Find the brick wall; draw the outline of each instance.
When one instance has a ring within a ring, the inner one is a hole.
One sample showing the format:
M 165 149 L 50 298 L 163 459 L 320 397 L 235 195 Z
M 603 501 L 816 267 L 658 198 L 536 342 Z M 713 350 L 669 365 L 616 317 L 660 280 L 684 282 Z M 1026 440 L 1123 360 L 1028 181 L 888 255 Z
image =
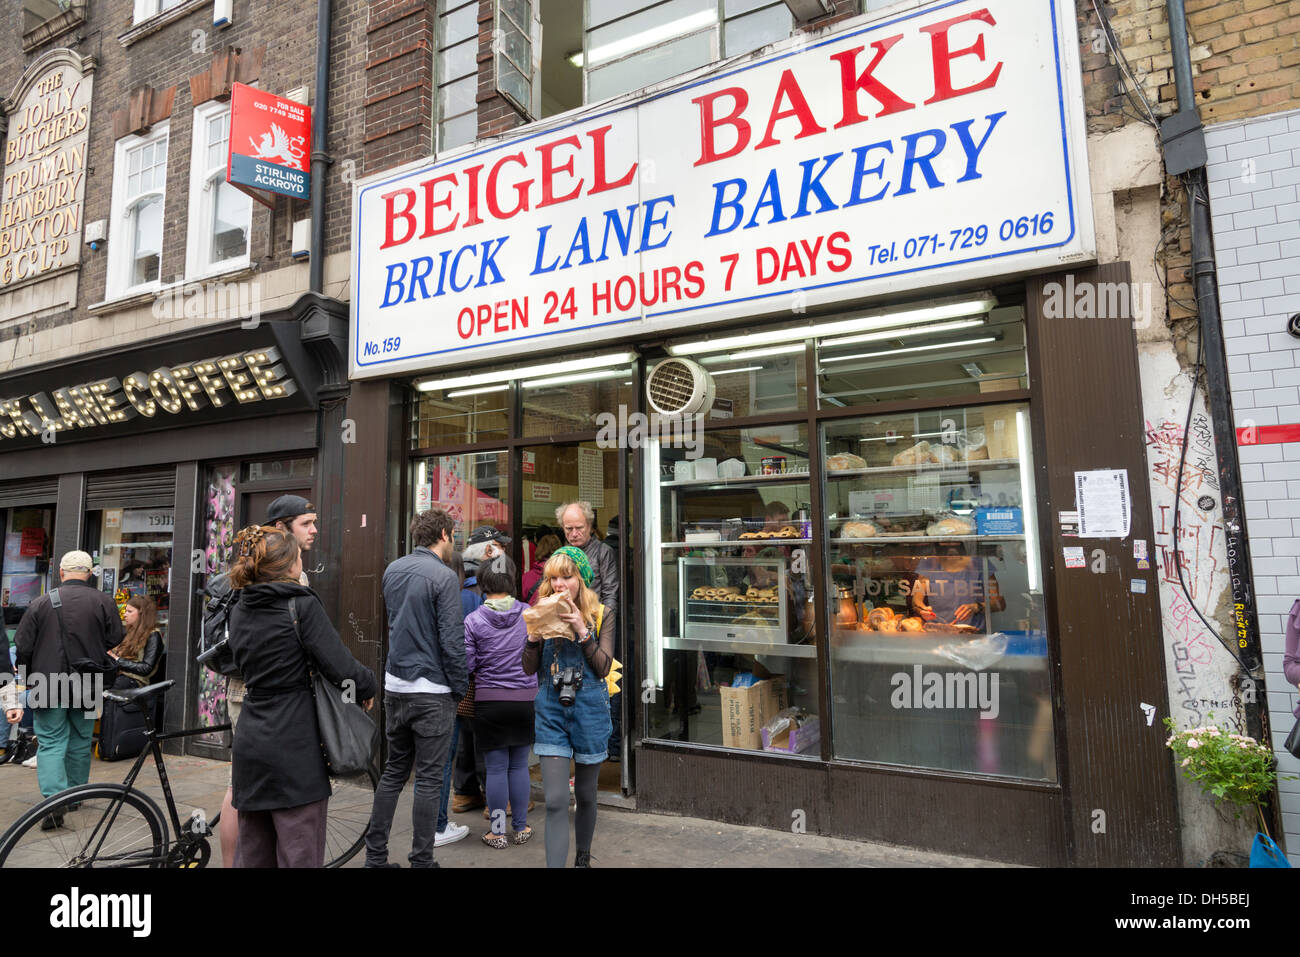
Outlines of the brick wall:
M 8 96 L 28 64 L 49 49 L 66 45 L 97 60 L 91 109 L 83 223 L 109 219 L 109 244 L 124 241 L 110 220 L 115 143 L 112 113 L 126 106 L 131 90 L 145 84 L 159 91 L 175 87 L 169 130 L 161 278 L 164 285 L 185 274 L 193 113 L 189 79 L 211 67 L 214 53 L 234 47 L 243 51 L 266 47 L 258 85 L 279 94 L 298 86 L 313 87 L 316 38 L 316 4 L 310 0 L 258 0 L 255 11 L 250 0 L 236 0 L 233 26 L 218 31 L 211 26 L 211 5 L 205 5 L 125 48 L 117 38 L 131 28 L 132 4 L 124 2 L 91 2 L 86 24 L 26 55 L 21 51 L 21 0 L 4 0 L 0 11 L 0 90 Z M 223 318 L 215 315 L 192 318 L 155 317 L 148 305 L 92 314 L 87 307 L 105 300 L 108 248 L 94 252 L 83 246 L 76 306 L 57 313 L 17 319 L 0 329 L 0 372 L 57 358 L 112 349 Z M 251 258 L 259 263 L 255 281 L 283 291 L 287 277 L 273 275 L 290 266 L 290 220 L 309 216 L 308 203 L 279 197 L 273 210 L 253 204 Z M 336 215 L 351 215 L 340 194 L 333 206 Z M 342 246 L 346 229 L 334 233 Z M 340 110 L 339 128 L 347 127 Z
M 1298 690 L 1281 673 L 1287 613 L 1300 594 L 1300 442 L 1283 442 L 1271 427 L 1300 424 L 1300 340 L 1286 333 L 1288 318 L 1300 310 L 1300 110 L 1213 126 L 1208 131 L 1210 195 L 1224 332 L 1236 426 L 1246 431 L 1239 446 L 1245 507 L 1266 672 L 1271 729 L 1283 773 L 1300 773 L 1300 763 L 1279 749 L 1292 724 Z M 1300 782 L 1280 780 L 1285 837 L 1292 861 L 1300 865 Z

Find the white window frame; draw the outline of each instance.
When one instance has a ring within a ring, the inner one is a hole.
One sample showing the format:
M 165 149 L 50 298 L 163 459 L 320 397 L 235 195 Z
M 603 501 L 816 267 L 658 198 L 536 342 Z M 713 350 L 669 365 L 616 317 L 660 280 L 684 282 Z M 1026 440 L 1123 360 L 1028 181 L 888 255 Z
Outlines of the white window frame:
M 180 5 L 187 0 L 134 0 L 133 17 L 133 24 L 138 24 Z
M 218 176 L 223 183 L 226 178 L 226 165 L 224 161 L 219 169 L 206 167 L 208 147 L 207 132 L 209 122 L 224 113 L 229 114 L 231 110 L 230 102 L 212 101 L 196 107 L 193 113 L 193 132 L 188 212 L 186 278 L 197 278 L 228 272 L 247 267 L 251 260 L 252 217 L 253 213 L 252 200 L 249 200 L 248 237 L 243 255 L 216 262 L 211 261 L 212 218 L 215 214 L 217 189 L 211 182 Z
M 496 90 L 531 122 L 541 117 L 541 79 L 542 26 L 539 0 L 528 0 L 529 22 L 524 24 L 516 24 L 508 12 L 504 10 L 500 0 L 495 0 L 494 9 L 493 77 Z M 529 103 L 522 103 L 501 85 L 499 79 L 500 63 L 503 58 L 528 80 L 529 88 Z M 506 27 L 502 25 L 503 19 L 507 25 L 513 27 L 529 40 L 531 53 L 530 62 L 525 64 L 515 63 L 506 52 L 503 38 Z
M 106 300 L 123 298 L 140 293 L 157 290 L 161 287 L 162 273 L 161 251 L 165 249 L 166 229 L 166 177 L 165 170 L 161 188 L 132 196 L 127 196 L 128 162 L 129 151 L 149 143 L 160 141 L 168 145 L 168 157 L 170 161 L 169 123 L 165 121 L 157 124 L 149 133 L 138 136 L 127 136 L 117 141 L 115 148 L 109 251 L 106 284 Z M 133 204 L 150 195 L 157 195 L 163 207 L 163 235 L 159 237 L 160 259 L 158 279 L 144 283 L 132 284 L 134 224 L 133 216 L 128 212 L 128 200 Z

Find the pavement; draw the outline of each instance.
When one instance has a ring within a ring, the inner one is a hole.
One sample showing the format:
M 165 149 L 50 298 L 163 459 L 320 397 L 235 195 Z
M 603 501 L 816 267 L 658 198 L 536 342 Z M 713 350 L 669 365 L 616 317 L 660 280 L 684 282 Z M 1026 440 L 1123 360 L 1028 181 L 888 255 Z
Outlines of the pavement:
M 703 819 L 656 814 L 603 804 L 599 809 L 592 853 L 594 867 L 642 868 L 665 867 L 874 867 L 907 868 L 1007 867 L 1001 863 L 885 845 L 719 823 Z M 537 806 L 528 818 L 535 834 L 528 844 L 497 850 L 485 846 L 480 839 L 489 826 L 480 809 L 453 816 L 452 820 L 471 829 L 462 841 L 435 849 L 435 857 L 441 867 L 520 868 L 545 866 L 544 815 L 539 784 L 534 783 Z M 181 820 L 188 821 L 196 810 L 210 820 L 219 811 L 229 775 L 229 763 L 199 757 L 167 755 L 165 764 Z M 11 764 L 0 765 L 0 827 L 5 828 L 39 800 L 35 770 Z M 391 860 L 405 866 L 409 848 L 412 784 L 408 784 L 399 803 L 390 840 Z M 130 769 L 131 761 L 108 763 L 93 759 L 90 781 L 120 783 Z M 331 804 L 331 815 L 338 814 L 368 815 L 368 794 L 338 795 Z M 136 783 L 166 810 L 156 769 L 151 760 L 144 767 Z M 222 866 L 220 842 L 213 836 L 211 866 Z M 358 853 L 346 867 L 361 867 L 365 853 Z M 569 862 L 574 858 L 570 832 Z

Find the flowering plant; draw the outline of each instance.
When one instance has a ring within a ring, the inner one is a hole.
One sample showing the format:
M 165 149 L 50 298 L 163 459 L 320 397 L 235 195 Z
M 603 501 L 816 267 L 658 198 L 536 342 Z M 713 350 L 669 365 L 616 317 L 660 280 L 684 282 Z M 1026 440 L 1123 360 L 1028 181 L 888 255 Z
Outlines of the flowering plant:
M 1272 791 L 1275 779 L 1275 759 L 1271 748 L 1251 737 L 1231 732 L 1214 725 L 1177 731 L 1172 718 L 1165 717 L 1164 724 L 1171 734 L 1165 743 L 1174 753 L 1184 774 L 1199 784 L 1204 792 L 1213 796 L 1216 802 L 1225 801 L 1237 806 L 1238 815 L 1248 806 L 1255 806 L 1265 833 L 1269 833 L 1258 803 Z

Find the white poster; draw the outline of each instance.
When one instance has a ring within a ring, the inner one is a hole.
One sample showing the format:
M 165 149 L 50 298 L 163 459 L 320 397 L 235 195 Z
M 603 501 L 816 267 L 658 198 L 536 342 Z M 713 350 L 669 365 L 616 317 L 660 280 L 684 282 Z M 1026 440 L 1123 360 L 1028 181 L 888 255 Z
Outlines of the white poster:
M 604 508 L 604 475 L 603 452 L 597 448 L 578 447 L 578 498 L 590 503 L 594 509 Z
M 1076 264 L 1095 258 L 1075 10 L 1066 0 L 956 0 L 844 27 L 825 39 L 800 34 L 756 59 L 642 99 L 613 106 L 594 105 L 575 119 L 530 124 L 500 139 L 454 152 L 450 158 L 378 174 L 354 185 L 351 377 L 388 376 L 563 346 L 586 348 L 601 340 L 776 312 L 798 312 L 875 296 Z
M 1131 514 L 1131 501 L 1127 470 L 1075 471 L 1076 505 L 1079 516 L 1079 538 L 1125 538 L 1130 534 Z

